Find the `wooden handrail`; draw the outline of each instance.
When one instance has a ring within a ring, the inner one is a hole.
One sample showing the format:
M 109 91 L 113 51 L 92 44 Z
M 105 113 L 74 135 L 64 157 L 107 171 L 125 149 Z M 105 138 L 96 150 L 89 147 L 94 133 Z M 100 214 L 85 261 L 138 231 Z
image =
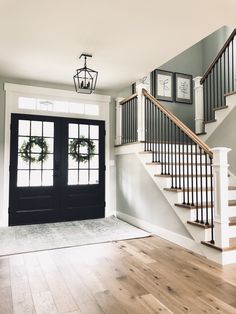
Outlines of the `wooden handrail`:
M 125 99 L 120 102 L 120 105 L 122 105 L 127 102 L 138 96 L 138 94 L 136 93 L 134 94 L 129 96 L 125 98 Z
M 151 95 L 144 89 L 142 89 L 143 95 L 145 96 L 151 101 L 173 122 L 195 143 L 200 146 L 203 150 L 205 152 L 212 158 L 213 157 L 213 153 L 210 150 L 209 146 L 206 144 L 192 131 L 182 122 L 172 113 L 167 109 L 155 98 Z
M 236 34 L 236 30 L 235 28 L 227 40 L 224 45 L 215 58 L 213 62 L 212 62 L 207 70 L 203 76 L 200 82 L 202 85 L 206 79 L 211 71 L 222 55 L 233 39 Z

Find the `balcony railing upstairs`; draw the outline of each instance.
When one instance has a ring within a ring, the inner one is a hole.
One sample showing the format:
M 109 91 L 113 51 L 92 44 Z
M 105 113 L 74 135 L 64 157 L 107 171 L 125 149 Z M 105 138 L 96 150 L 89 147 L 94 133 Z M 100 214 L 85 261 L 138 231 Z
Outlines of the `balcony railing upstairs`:
M 215 109 L 225 108 L 225 95 L 236 91 L 236 56 L 235 51 L 236 47 L 235 40 L 236 30 L 235 28 L 224 45 L 202 78 L 200 82 L 203 86 L 204 100 L 204 122 L 210 122 L 215 120 Z
M 136 93 L 131 96 L 128 97 L 119 103 L 122 106 L 121 111 L 121 116 L 122 114 L 121 121 L 122 121 L 121 128 L 121 144 L 125 144 L 130 143 L 137 142 L 138 138 L 137 127 L 138 129 L 138 111 L 137 104 L 138 96 Z

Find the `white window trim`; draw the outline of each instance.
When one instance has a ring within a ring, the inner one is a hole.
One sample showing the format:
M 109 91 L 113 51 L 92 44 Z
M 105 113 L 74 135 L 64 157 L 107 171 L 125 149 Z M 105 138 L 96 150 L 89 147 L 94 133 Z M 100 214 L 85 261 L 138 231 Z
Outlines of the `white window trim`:
M 10 152 L 10 133 L 11 113 L 20 113 L 38 115 L 65 117 L 69 117 L 81 119 L 101 120 L 105 121 L 106 136 L 105 143 L 106 180 L 105 193 L 105 199 L 106 203 L 105 214 L 106 217 L 113 213 L 111 204 L 110 203 L 110 186 L 112 186 L 110 179 L 110 138 L 109 123 L 110 115 L 109 111 L 111 98 L 110 96 L 94 94 L 89 95 L 81 94 L 77 94 L 72 91 L 65 90 L 31 86 L 6 83 L 4 84 L 5 96 L 5 126 L 4 149 L 3 174 L 3 183 L 0 187 L 2 191 L 3 198 L 0 202 L 0 226 L 8 226 L 9 190 L 9 182 Z M 99 105 L 99 116 L 79 114 L 35 110 L 22 109 L 18 107 L 18 98 L 20 97 L 46 98 L 55 100 L 79 102 Z

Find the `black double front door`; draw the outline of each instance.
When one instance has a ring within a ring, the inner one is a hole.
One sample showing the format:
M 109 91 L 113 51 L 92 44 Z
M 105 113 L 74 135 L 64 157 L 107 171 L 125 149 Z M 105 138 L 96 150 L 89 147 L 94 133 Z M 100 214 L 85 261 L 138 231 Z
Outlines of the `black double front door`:
M 100 218 L 104 217 L 105 209 L 105 125 L 104 121 L 87 120 L 55 117 L 12 114 L 11 123 L 11 141 L 10 174 L 9 217 L 9 224 L 14 225 L 87 219 Z

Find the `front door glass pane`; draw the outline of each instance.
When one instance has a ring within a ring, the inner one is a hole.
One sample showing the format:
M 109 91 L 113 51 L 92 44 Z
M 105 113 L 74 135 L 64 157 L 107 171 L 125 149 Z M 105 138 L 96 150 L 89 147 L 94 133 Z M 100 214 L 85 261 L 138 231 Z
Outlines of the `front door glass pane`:
M 19 120 L 18 129 L 18 148 L 17 171 L 17 187 L 28 187 L 53 186 L 54 153 L 54 123 L 52 122 L 28 120 Z
M 68 140 L 68 179 L 67 181 L 68 185 L 84 185 L 99 184 L 99 126 L 86 124 L 69 123 L 68 128 L 69 139 Z

